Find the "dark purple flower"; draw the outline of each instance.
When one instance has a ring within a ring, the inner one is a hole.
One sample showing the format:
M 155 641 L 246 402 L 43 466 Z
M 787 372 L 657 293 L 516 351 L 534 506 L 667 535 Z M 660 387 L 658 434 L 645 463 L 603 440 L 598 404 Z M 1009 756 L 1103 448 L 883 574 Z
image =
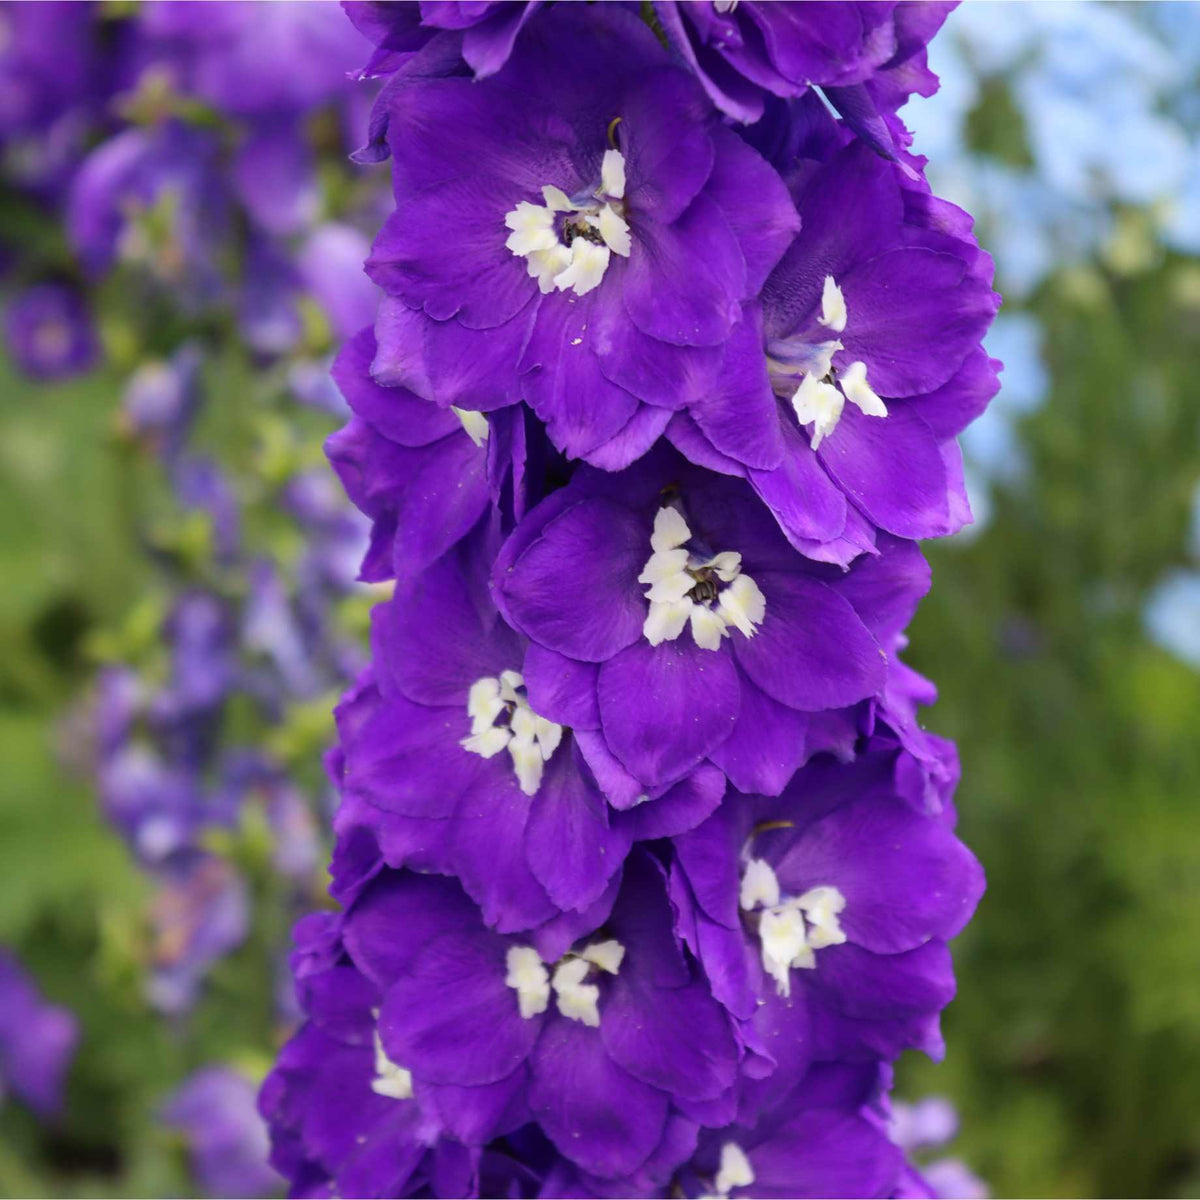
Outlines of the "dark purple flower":
M 639 850 L 626 861 L 623 884 L 609 915 L 584 928 L 570 922 L 523 937 L 508 937 L 486 930 L 475 907 L 451 879 L 388 872 L 377 877 L 346 914 L 345 943 L 356 966 L 381 991 L 377 1035 L 390 1072 L 403 1072 L 423 1111 L 437 1116 L 448 1132 L 472 1147 L 535 1120 L 560 1153 L 587 1173 L 610 1180 L 646 1170 L 661 1187 L 692 1149 L 696 1125 L 722 1125 L 733 1117 L 739 1050 L 730 1022 L 674 935 L 661 867 Z
M 227 1067 L 209 1066 L 195 1072 L 170 1096 L 159 1116 L 165 1125 L 178 1129 L 188 1141 L 195 1173 L 207 1195 L 218 1197 L 257 1197 L 275 1195 L 280 1189 L 281 1180 L 268 1164 L 269 1141 L 264 1124 L 256 1109 L 255 1087 L 246 1077 Z
M 746 483 L 691 466 L 670 451 L 659 451 L 618 475 L 582 467 L 569 484 L 532 510 L 503 547 L 494 570 L 494 596 L 508 623 L 531 639 L 522 672 L 535 713 L 573 728 L 576 740 L 613 804 L 660 793 L 708 759 L 739 789 L 777 794 L 811 754 L 852 744 L 858 728 L 849 706 L 883 693 L 890 667 L 882 636 L 907 615 L 928 586 L 928 568 L 913 545 L 890 540 L 846 574 L 798 556 Z
M 523 425 L 506 417 L 498 438 L 490 438 L 489 419 L 477 412 L 439 410 L 401 387 L 382 388 L 372 379 L 369 367 L 376 351 L 374 335 L 368 327 L 345 344 L 333 366 L 334 379 L 355 416 L 351 423 L 329 438 L 326 451 L 350 499 L 372 522 L 371 542 L 361 568 L 361 579 L 373 582 L 419 571 L 461 540 L 481 520 L 491 498 L 497 499 L 510 471 L 519 476 L 524 456 Z
M 671 893 L 685 941 L 697 952 L 717 996 L 748 1029 L 742 1036 L 765 1060 L 743 1098 L 743 1112 L 772 1106 L 814 1060 L 891 1059 L 909 1045 L 939 1055 L 938 1014 L 954 994 L 954 979 L 946 943 L 967 923 L 984 888 L 981 867 L 940 818 L 918 815 L 894 789 L 895 751 L 866 749 L 850 764 L 823 757 L 801 771 L 778 798 L 731 795 L 702 826 L 677 838 Z
M 374 643 L 377 680 L 357 689 L 340 707 L 343 806 L 338 826 L 365 825 L 374 832 L 389 863 L 455 874 L 482 909 L 485 921 L 504 931 L 530 928 L 566 912 L 583 914 L 606 899 L 633 840 L 661 837 L 693 827 L 713 810 L 725 789 L 722 774 L 711 765 L 696 765 L 675 782 L 654 790 L 654 803 L 641 804 L 628 790 L 606 799 L 586 743 L 600 736 L 563 727 L 563 710 L 549 720 L 533 706 L 520 672 L 532 650 L 496 615 L 487 594 L 488 547 L 475 538 L 414 577 L 399 581 L 392 601 L 375 610 Z M 559 703 L 569 704 L 570 678 L 563 678 Z M 577 712 L 595 701 L 580 695 Z
M 531 22 L 505 68 L 487 80 L 430 77 L 423 60 L 438 53 L 436 42 L 400 70 L 389 87 L 388 110 L 397 210 L 377 239 L 367 270 L 388 294 L 375 326 L 379 346 L 372 370 L 380 384 L 401 385 L 440 405 L 488 412 L 526 399 L 560 450 L 613 470 L 648 450 L 674 412 L 706 392 L 721 364 L 721 348 L 797 228 L 797 217 L 778 176 L 712 112 L 696 82 L 669 60 L 643 23 L 618 7 L 561 6 Z
M 968 235 L 948 232 L 944 205 L 905 180 L 894 166 L 852 141 L 825 163 L 806 161 L 792 177 L 803 228 L 765 284 L 760 305 L 748 306 L 743 332 L 731 339 L 720 384 L 671 425 L 667 435 L 690 457 L 714 469 L 743 475 L 771 508 L 794 547 L 815 558 L 844 564 L 873 545 L 875 527 L 905 538 L 940 536 L 956 530 L 970 519 L 955 436 L 985 405 L 997 388 L 996 368 L 979 345 L 1000 301 L 991 290 L 991 261 Z
M 72 289 L 61 285 L 48 283 L 35 286 L 20 293 L 9 302 L 5 316 L 5 328 L 7 347 L 16 365 L 27 374 L 37 379 L 50 380 L 60 379 L 86 371 L 96 363 L 100 350 L 90 314 L 82 298 Z
M 775 1107 L 749 1120 L 742 1119 L 722 1129 L 702 1132 L 696 1153 L 680 1173 L 683 1195 L 700 1197 L 827 1198 L 845 1197 L 851 1200 L 892 1195 L 905 1170 L 902 1154 L 881 1129 L 873 1111 L 880 1097 L 881 1073 L 875 1065 L 825 1064 L 812 1069 Z
M 493 74 L 507 61 L 518 33 L 540 5 L 540 0 L 426 0 L 420 3 L 395 3 L 390 0 L 344 0 L 343 6 L 356 28 L 377 47 L 361 74 L 368 77 L 391 74 L 440 30 L 461 31 L 461 55 L 478 79 Z
M 876 152 L 889 153 L 893 146 L 884 121 L 915 92 L 926 97 L 936 91 L 937 81 L 925 64 L 925 46 L 953 7 L 953 3 L 891 3 L 763 2 L 759 0 L 715 0 L 711 3 L 681 3 L 676 0 L 655 0 L 654 10 L 674 49 L 694 71 L 714 103 L 724 112 L 742 123 L 758 121 L 771 97 L 794 98 L 817 86 Z
M 83 3 L 62 2 L 34 4 L 4 3 L 0 8 L 0 150 L 7 179 L 51 199 L 55 204 L 79 161 L 88 136 L 103 109 L 107 91 L 106 62 L 98 32 L 100 25 L 94 6 Z
M 55 1117 L 61 1109 L 63 1085 L 79 1036 L 78 1022 L 68 1009 L 46 1003 L 29 976 L 11 953 L 0 946 L 0 1089 L 12 1092 L 44 1119 Z

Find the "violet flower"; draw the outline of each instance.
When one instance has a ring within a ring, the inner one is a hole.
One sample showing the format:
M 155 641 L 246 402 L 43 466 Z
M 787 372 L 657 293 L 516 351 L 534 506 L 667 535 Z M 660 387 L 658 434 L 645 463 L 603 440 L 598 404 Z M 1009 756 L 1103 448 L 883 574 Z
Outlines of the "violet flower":
M 255 1089 L 250 1080 L 228 1067 L 210 1066 L 196 1071 L 169 1097 L 160 1114 L 164 1125 L 181 1131 L 188 1143 L 196 1175 L 209 1197 L 265 1197 L 279 1191 L 281 1179 L 267 1164 L 269 1145 L 266 1129 L 255 1108 Z
M 77 1020 L 67 1009 L 47 1003 L 32 980 L 10 952 L 0 946 L 0 1087 L 27 1104 L 43 1119 L 54 1118 L 62 1108 L 64 1082 L 79 1036 Z
M 292 968 L 304 1020 L 260 1093 L 276 1164 L 297 1194 L 581 1196 L 903 1196 L 932 1190 L 890 1132 L 892 1063 L 907 1048 L 941 1056 L 940 1014 L 956 990 L 948 944 L 967 923 L 983 891 L 982 868 L 955 834 L 958 755 L 919 721 L 936 690 L 899 658 L 930 571 L 914 539 L 949 534 L 969 519 L 955 436 L 989 401 L 997 370 L 979 345 L 998 303 L 967 215 L 929 194 L 894 110 L 911 91 L 933 91 L 923 52 L 947 5 L 757 5 L 657 5 L 653 32 L 625 5 L 351 4 L 350 17 L 377 46 L 365 72 L 387 76 L 361 158 L 392 156 L 395 205 L 366 264 L 385 294 L 374 322 L 343 345 L 333 375 L 353 416 L 326 447 L 344 488 L 373 527 L 360 576 L 393 586 L 372 617 L 371 658 L 337 708 L 338 742 L 325 759 L 338 793 L 330 892 L 343 911 L 301 921 Z M 724 114 L 759 123 L 735 133 Z
M 33 378 L 50 381 L 64 378 L 86 371 L 96 364 L 100 353 L 99 343 L 86 304 L 74 290 L 58 284 L 46 283 L 27 289 L 9 301 L 5 315 L 5 337 L 8 350 L 18 368 Z

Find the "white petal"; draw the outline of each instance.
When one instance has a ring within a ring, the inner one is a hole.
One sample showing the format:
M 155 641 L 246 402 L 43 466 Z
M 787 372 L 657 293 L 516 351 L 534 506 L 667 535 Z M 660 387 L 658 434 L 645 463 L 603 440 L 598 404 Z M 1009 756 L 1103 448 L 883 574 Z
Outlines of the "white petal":
M 844 404 L 844 397 L 837 388 L 810 374 L 805 376 L 792 398 L 792 404 L 801 425 L 814 424 L 812 446 L 815 451 L 822 439 L 832 433 L 838 424 Z
M 562 726 L 539 716 L 536 720 L 534 736 L 543 760 L 548 762 L 561 742 L 563 731 Z
M 581 1022 L 589 1027 L 599 1027 L 600 1017 L 598 1009 L 599 987 L 583 983 L 589 969 L 589 963 L 578 957 L 563 961 L 557 968 L 551 982 L 556 994 L 558 1011 L 564 1017 Z
M 625 948 L 620 942 L 614 939 L 610 939 L 603 942 L 590 944 L 582 951 L 581 957 L 587 961 L 614 975 L 618 974 L 625 954 Z
M 500 697 L 500 681 L 492 677 L 484 677 L 474 683 L 469 690 L 467 712 L 472 721 L 472 733 L 481 733 L 491 727 L 505 707 Z
M 460 740 L 460 745 L 469 752 L 476 754 L 485 759 L 490 759 L 505 749 L 509 744 L 511 737 L 510 731 L 502 727 L 490 727 Z
M 523 676 L 517 671 L 509 669 L 501 672 L 499 677 L 500 693 L 501 700 L 511 703 L 517 703 L 522 699 L 516 690 L 524 686 Z
M 669 604 L 678 602 L 685 598 L 695 585 L 695 580 L 685 572 L 680 571 L 655 583 L 645 595 L 653 603 Z
M 796 903 L 804 912 L 810 927 L 807 939 L 809 945 L 814 949 L 844 943 L 847 939 L 838 919 L 845 906 L 845 898 L 839 889 L 829 886 L 818 886 L 807 891 L 797 899 Z
M 649 612 L 643 625 L 643 633 L 650 644 L 655 646 L 664 641 L 673 640 L 679 637 L 688 621 L 691 611 L 694 606 L 690 599 L 686 598 L 673 603 L 651 603 Z
M 715 651 L 720 648 L 722 638 L 725 634 L 725 623 L 718 613 L 703 605 L 693 604 L 690 614 L 691 630 L 694 641 L 699 648 Z
M 746 575 L 739 575 L 729 586 L 722 590 L 719 599 L 719 611 L 728 623 L 737 627 L 741 633 L 748 637 L 754 636 L 765 615 L 765 598 L 753 579 Z
M 652 550 L 657 552 L 675 549 L 684 545 L 691 537 L 691 532 L 682 514 L 673 507 L 661 507 L 656 513 L 651 542 Z
M 672 578 L 682 573 L 688 562 L 689 555 L 685 549 L 672 549 L 670 550 L 656 550 L 647 561 L 641 573 L 638 577 L 638 582 L 652 584 L 662 580 Z
M 818 321 L 836 333 L 841 333 L 846 327 L 848 314 L 843 293 L 831 275 L 827 275 L 824 280 L 822 296 L 822 311 Z
M 541 189 L 545 202 L 546 208 L 552 212 L 558 212 L 577 211 L 579 206 L 575 205 L 563 191 L 557 187 L 548 184 Z
M 537 951 L 528 946 L 513 945 L 509 947 L 506 956 L 506 985 L 517 991 L 521 1017 L 528 1019 L 546 1011 L 549 1002 L 550 990 L 548 973 Z
M 462 409 L 450 405 L 452 411 L 459 419 L 466 433 L 477 447 L 481 447 L 488 436 L 489 428 L 486 415 L 480 412 Z
M 554 290 L 556 277 L 562 273 L 569 265 L 571 260 L 571 251 L 556 241 L 551 249 L 534 251 L 527 256 L 527 272 L 529 276 L 537 279 L 540 290 L 544 295 Z
M 580 236 L 572 242 L 570 249 L 571 259 L 569 266 L 554 278 L 554 286 L 559 290 L 572 289 L 581 297 L 600 285 L 612 254 L 606 245 L 597 245 Z
M 726 551 L 720 553 L 701 565 L 713 569 L 721 581 L 727 583 L 736 578 L 740 571 L 741 555 L 737 552 Z
M 839 373 L 839 382 L 844 395 L 865 414 L 870 416 L 885 417 L 889 414 L 884 403 L 867 382 L 867 369 L 863 362 L 855 361 Z
M 528 796 L 534 796 L 539 789 L 543 774 L 545 761 L 539 748 L 532 736 L 527 738 L 514 736 L 509 743 L 508 748 L 521 791 Z
M 790 970 L 794 959 L 801 957 L 808 948 L 803 917 L 796 908 L 766 909 L 760 918 L 759 933 L 764 968 L 776 981 L 779 994 L 785 996 L 790 995 Z
M 748 911 L 758 907 L 770 908 L 779 904 L 781 895 L 778 880 L 770 864 L 761 859 L 751 859 L 747 864 L 742 877 L 739 899 L 739 905 L 742 910 Z
M 599 230 L 607 246 L 615 253 L 623 257 L 629 257 L 631 249 L 631 240 L 628 223 L 607 203 L 601 210 L 599 216 Z
M 601 190 L 604 195 L 618 199 L 624 198 L 626 183 L 625 161 L 621 151 L 614 149 L 605 150 L 602 162 L 601 173 Z
M 411 1072 L 397 1065 L 389 1059 L 383 1047 L 378 1030 L 373 1033 L 375 1056 L 375 1077 L 371 1083 L 371 1089 L 377 1094 L 397 1100 L 410 1099 L 413 1095 Z
M 722 1146 L 719 1169 L 714 1181 L 715 1188 L 720 1195 L 727 1196 L 733 1188 L 751 1186 L 755 1181 L 755 1174 L 745 1154 L 735 1142 L 727 1142 Z

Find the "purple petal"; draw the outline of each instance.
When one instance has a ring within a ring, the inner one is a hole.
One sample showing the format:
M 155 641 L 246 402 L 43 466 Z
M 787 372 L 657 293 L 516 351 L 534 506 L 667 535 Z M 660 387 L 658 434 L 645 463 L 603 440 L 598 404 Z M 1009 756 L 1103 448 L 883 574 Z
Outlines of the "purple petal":
M 801 576 L 770 572 L 756 578 L 767 602 L 764 621 L 755 638 L 733 637 L 734 650 L 738 663 L 753 683 L 778 702 L 806 712 L 845 706 L 880 692 L 886 680 L 886 657 L 847 601 L 823 583 Z
M 686 633 L 677 640 L 654 647 L 640 639 L 601 666 L 597 689 L 604 736 L 609 747 L 631 773 L 652 787 L 677 781 L 728 737 L 736 722 L 740 700 L 736 669 L 725 646 L 715 652 L 698 648 Z

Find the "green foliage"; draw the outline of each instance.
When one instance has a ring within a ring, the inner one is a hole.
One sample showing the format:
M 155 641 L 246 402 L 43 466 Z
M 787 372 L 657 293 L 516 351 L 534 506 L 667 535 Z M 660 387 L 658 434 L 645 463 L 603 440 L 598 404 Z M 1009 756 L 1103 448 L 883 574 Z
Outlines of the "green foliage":
M 1195 985 L 1200 926 L 1200 797 L 1200 676 L 1148 642 L 1140 620 L 1147 592 L 1167 568 L 1184 562 L 1189 501 L 1200 480 L 1200 428 L 1193 396 L 1200 359 L 1200 311 L 1177 302 L 1185 263 L 1174 262 L 1125 280 L 1090 268 L 1051 282 L 1032 306 L 1043 323 L 1053 386 L 1045 405 L 1020 430 L 1030 466 L 1024 483 L 999 489 L 991 525 L 975 540 L 929 548 L 935 584 L 914 625 L 910 659 L 942 689 L 929 724 L 959 741 L 965 776 L 959 793 L 961 833 L 986 865 L 991 886 L 974 924 L 958 945 L 960 996 L 944 1021 L 950 1050 L 946 1065 L 906 1063 L 907 1091 L 946 1091 L 961 1105 L 965 1128 L 957 1148 L 1001 1195 L 1194 1195 L 1200 1178 L 1200 1127 L 1193 1098 L 1200 1075 L 1200 989 Z

